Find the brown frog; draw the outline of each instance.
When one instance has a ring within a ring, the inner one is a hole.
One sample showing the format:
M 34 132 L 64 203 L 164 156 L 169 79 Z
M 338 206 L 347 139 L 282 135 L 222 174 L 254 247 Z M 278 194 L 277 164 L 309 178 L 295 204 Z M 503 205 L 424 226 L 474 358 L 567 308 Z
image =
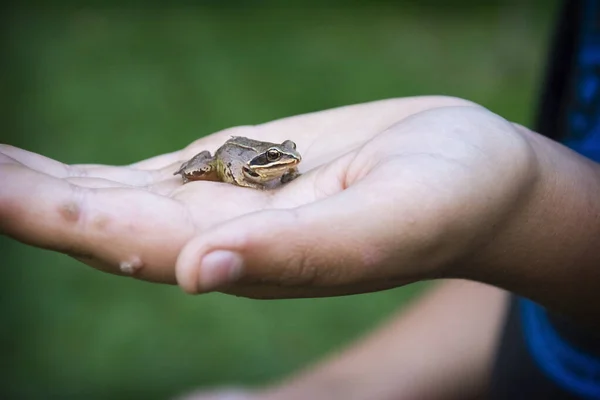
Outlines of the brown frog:
M 181 167 L 173 175 L 182 174 L 184 184 L 190 181 L 204 180 L 224 182 L 240 186 L 263 190 L 272 188 L 291 181 L 300 175 L 297 168 L 302 159 L 293 141 L 287 140 L 280 144 L 260 141 L 238 136 L 233 136 L 215 152 L 214 156 L 208 151 L 203 151 L 181 165 Z

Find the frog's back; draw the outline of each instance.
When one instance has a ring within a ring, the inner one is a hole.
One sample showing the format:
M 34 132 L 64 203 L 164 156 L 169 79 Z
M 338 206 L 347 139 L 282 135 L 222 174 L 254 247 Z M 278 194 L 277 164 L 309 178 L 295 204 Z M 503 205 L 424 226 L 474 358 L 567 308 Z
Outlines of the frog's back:
M 219 149 L 215 154 L 215 161 L 219 160 L 225 163 L 225 164 L 230 163 L 235 161 L 244 162 L 248 161 L 252 157 L 248 155 L 248 151 L 242 148 L 235 146 L 229 146 Z
M 215 154 L 215 158 L 224 162 L 225 164 L 233 162 L 244 163 L 248 162 L 258 154 L 258 150 L 265 145 L 265 143 L 242 137 L 231 137 L 224 145 L 219 148 Z
M 225 143 L 235 146 L 244 147 L 250 149 L 257 150 L 264 149 L 277 144 L 274 143 L 260 141 L 252 139 L 245 137 L 237 136 L 233 136 Z

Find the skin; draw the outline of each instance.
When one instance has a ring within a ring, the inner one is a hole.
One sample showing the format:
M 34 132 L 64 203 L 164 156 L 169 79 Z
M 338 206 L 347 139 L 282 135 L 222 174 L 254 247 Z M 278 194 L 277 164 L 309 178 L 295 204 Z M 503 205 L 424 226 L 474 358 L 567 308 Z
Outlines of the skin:
M 490 378 L 501 324 L 506 311 L 507 296 L 505 292 L 491 286 L 468 281 L 448 280 L 436 285 L 420 298 L 369 334 L 353 343 L 346 349 L 334 353 L 321 362 L 269 386 L 257 388 L 225 387 L 194 392 L 179 396 L 176 400 L 302 400 L 307 399 L 322 400 L 337 399 L 360 400 L 388 400 L 409 399 L 432 400 L 466 400 L 485 399 L 487 384 Z
M 562 146 L 464 100 L 441 97 L 420 97 L 367 103 L 274 121 L 263 125 L 228 129 L 197 141 L 188 148 L 125 167 L 65 164 L 10 146 L 1 147 L 0 228 L 3 233 L 29 244 L 68 253 L 101 270 L 154 282 L 178 284 L 189 294 L 215 290 L 255 298 L 276 298 L 329 296 L 381 290 L 420 280 L 442 277 L 464 278 L 488 283 L 524 295 L 581 320 L 598 321 L 600 306 L 595 300 L 600 284 L 600 254 L 596 250 L 600 244 L 600 166 Z M 194 182 L 184 185 L 171 173 L 201 149 L 216 150 L 229 136 L 244 136 L 278 144 L 291 137 L 302 149 L 305 174 L 276 191 L 250 191 L 216 182 Z
M 0 231 L 22 242 L 66 253 L 100 270 L 150 281 L 179 285 L 187 294 L 216 291 L 254 298 L 280 298 L 330 296 L 369 292 L 436 278 L 457 278 L 482 282 L 525 296 L 584 325 L 600 328 L 600 304 L 597 300 L 600 281 L 600 166 L 560 145 L 464 100 L 442 97 L 420 97 L 367 103 L 288 118 L 253 127 L 238 127 L 203 138 L 184 149 L 124 167 L 89 165 L 70 166 L 6 145 L 0 149 Z M 290 137 L 303 149 L 304 175 L 275 191 L 252 191 L 215 182 L 194 182 L 184 185 L 172 174 L 182 163 L 205 148 L 213 151 L 233 134 L 278 143 Z

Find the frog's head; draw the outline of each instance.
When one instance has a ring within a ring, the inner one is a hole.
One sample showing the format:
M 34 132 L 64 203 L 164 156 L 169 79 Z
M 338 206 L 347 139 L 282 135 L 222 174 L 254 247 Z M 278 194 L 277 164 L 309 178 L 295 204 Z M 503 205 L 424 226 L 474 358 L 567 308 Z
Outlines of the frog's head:
M 296 145 L 292 140 L 287 140 L 280 144 L 274 144 L 263 148 L 244 166 L 243 171 L 246 178 L 252 181 L 259 182 L 266 182 L 280 177 L 300 163 L 302 159 L 300 154 L 296 149 Z

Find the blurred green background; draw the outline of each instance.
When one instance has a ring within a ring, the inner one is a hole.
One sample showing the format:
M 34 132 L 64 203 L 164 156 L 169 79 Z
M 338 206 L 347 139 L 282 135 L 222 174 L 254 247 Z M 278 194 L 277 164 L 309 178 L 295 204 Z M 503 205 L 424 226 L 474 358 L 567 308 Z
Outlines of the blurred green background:
M 282 117 L 354 103 L 400 96 L 442 94 L 462 97 L 478 102 L 509 119 L 530 125 L 557 3 L 551 1 L 430 2 L 362 2 L 358 1 L 290 2 L 200 2 L 193 6 L 174 1 L 166 5 L 99 2 L 93 7 L 77 7 L 55 2 L 5 13 L 2 87 L 6 117 L 1 140 L 67 163 L 124 164 L 180 148 L 200 136 L 235 125 L 259 123 Z M 1 280 L 2 398 L 164 399 L 192 388 L 226 384 L 262 384 L 309 365 L 370 330 L 426 287 L 422 284 L 375 294 L 329 299 L 270 301 L 261 302 L 214 294 L 202 297 L 187 297 L 179 289 L 110 276 L 85 267 L 65 256 L 29 247 L 1 237 L 3 275 Z

